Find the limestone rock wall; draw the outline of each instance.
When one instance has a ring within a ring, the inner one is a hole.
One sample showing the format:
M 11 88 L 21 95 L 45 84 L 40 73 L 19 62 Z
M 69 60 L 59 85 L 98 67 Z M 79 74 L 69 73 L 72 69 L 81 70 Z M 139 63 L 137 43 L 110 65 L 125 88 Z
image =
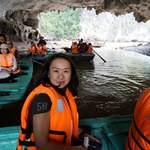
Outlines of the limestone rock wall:
M 90 10 L 93 8 L 95 9 L 97 14 L 98 14 L 105 11 L 112 12 L 117 15 L 133 12 L 135 17 L 138 22 L 144 22 L 150 19 L 150 1 L 148 0 L 56 0 L 58 1 L 52 0 L 6 0 L 1 0 L 0 7 L 1 11 L 0 16 L 0 33 L 4 33 L 10 36 L 13 41 L 25 41 L 28 39 L 37 40 L 39 36 L 38 28 L 39 24 L 38 14 L 41 12 L 45 12 L 54 10 L 65 11 L 68 7 L 77 8 L 86 8 Z

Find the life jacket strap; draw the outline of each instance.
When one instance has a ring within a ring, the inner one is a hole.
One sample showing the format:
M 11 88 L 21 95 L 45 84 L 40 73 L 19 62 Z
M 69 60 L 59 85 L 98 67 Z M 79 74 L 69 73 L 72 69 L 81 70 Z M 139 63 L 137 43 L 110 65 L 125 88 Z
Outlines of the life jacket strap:
M 144 150 L 144 149 L 136 139 L 134 136 L 132 129 L 131 130 L 131 135 L 133 139 L 136 144 L 140 149 L 140 150 Z
M 26 134 L 33 133 L 33 129 L 31 128 L 25 129 L 21 127 L 22 134 Z
M 35 146 L 35 142 L 31 141 L 23 141 L 19 139 L 19 145 L 22 146 L 27 146 L 28 147 Z
M 64 138 L 62 144 L 65 144 L 66 142 L 67 136 L 66 132 L 62 131 L 49 130 L 50 135 L 51 134 L 64 135 Z
M 49 130 L 49 134 L 64 135 L 64 138 L 62 144 L 65 144 L 66 143 L 67 135 L 65 131 L 55 131 L 55 130 Z M 31 133 L 33 133 L 33 129 L 32 128 L 29 128 L 29 129 L 25 129 L 21 127 L 22 134 L 27 134 L 27 135 L 31 135 Z M 19 143 L 21 141 L 21 144 L 22 142 L 24 143 L 23 145 L 28 143 L 28 142 L 31 142 L 32 143 L 31 141 L 22 141 L 19 139 Z M 28 136 L 29 137 L 29 136 Z M 24 142 L 25 142 L 25 143 Z M 27 143 L 26 142 L 27 142 Z M 33 142 L 34 143 L 34 142 Z M 27 145 L 26 145 L 27 146 Z M 33 145 L 32 145 L 33 146 Z
M 128 143 L 128 146 L 129 150 L 133 150 L 132 149 L 129 142 L 129 138 L 127 139 L 128 141 L 127 145 Z
M 149 145 L 150 144 L 150 140 L 145 136 L 144 136 L 137 126 L 134 118 L 133 119 L 134 126 L 139 135 L 143 138 L 144 141 L 145 139 L 145 143 L 146 141 Z

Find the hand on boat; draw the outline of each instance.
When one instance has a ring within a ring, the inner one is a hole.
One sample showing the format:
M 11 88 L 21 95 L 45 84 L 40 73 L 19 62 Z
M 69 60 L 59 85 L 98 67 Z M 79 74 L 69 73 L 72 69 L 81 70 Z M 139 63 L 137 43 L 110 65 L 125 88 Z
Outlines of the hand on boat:
M 4 70 L 9 72 L 10 74 L 12 72 L 12 68 L 7 68 L 1 67 L 1 70 Z
M 102 142 L 100 140 L 95 137 L 92 136 L 86 133 L 85 134 L 84 136 L 87 137 L 89 137 L 89 139 L 93 140 L 99 143 Z
M 94 150 L 96 148 L 97 149 L 101 149 L 102 145 L 102 144 L 99 137 L 94 137 L 85 133 L 86 136 L 84 138 L 83 146 L 90 150 Z

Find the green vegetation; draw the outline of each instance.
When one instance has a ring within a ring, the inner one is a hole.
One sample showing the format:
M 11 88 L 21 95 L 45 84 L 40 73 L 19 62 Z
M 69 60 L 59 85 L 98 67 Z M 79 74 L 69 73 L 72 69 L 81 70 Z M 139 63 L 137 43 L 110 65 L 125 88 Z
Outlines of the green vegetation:
M 82 9 L 75 9 L 77 10 L 70 9 L 66 10 L 68 11 L 58 13 L 58 11 L 54 11 L 46 13 L 41 13 L 40 16 L 40 33 L 44 36 L 48 37 L 65 38 L 74 38 L 78 37 L 81 30 L 80 22 L 80 18 L 82 11 Z

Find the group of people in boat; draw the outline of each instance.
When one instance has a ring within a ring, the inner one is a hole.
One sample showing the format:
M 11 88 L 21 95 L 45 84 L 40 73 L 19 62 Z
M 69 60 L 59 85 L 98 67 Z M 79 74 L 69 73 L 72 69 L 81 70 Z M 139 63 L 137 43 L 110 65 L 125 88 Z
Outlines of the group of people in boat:
M 92 44 L 86 41 L 85 43 L 83 40 L 84 39 L 81 39 L 77 42 L 72 42 L 71 49 L 71 53 L 75 54 L 76 53 L 85 53 L 89 54 L 93 53 L 93 49 Z
M 21 74 L 20 61 L 20 56 L 19 52 L 17 48 L 13 46 L 13 42 L 10 40 L 8 36 L 2 33 L 0 35 L 0 81 L 1 83 L 5 82 L 9 82 L 13 80 L 14 77 Z M 28 50 L 28 54 L 31 56 L 45 56 L 47 52 L 46 44 L 47 44 L 43 36 L 40 36 L 39 40 L 36 46 L 35 42 L 31 41 L 31 46 L 29 46 Z
M 7 39 L 8 37 L 4 34 L 0 34 L 0 81 L 1 83 L 4 82 L 10 81 L 16 76 L 19 74 L 21 74 L 20 61 L 20 56 L 17 48 L 13 47 L 13 43 L 9 40 Z
M 41 36 L 37 44 L 35 42 L 31 41 L 31 45 L 29 46 L 28 51 L 29 56 L 40 56 L 41 57 L 46 55 L 47 51 L 46 43 L 47 45 L 46 41 L 45 41 L 43 36 Z
M 78 144 L 85 136 L 95 141 L 100 142 L 97 138 L 91 136 L 80 129 L 78 125 L 78 112 L 75 100 L 78 90 L 79 82 L 76 70 L 73 62 L 70 57 L 65 54 L 61 53 L 57 53 L 48 58 L 43 68 L 43 72 L 42 72 L 37 81 L 37 85 L 26 99 L 24 104 L 22 108 L 23 113 L 21 115 L 21 127 L 16 149 L 18 150 L 23 148 L 32 149 L 55 149 L 64 150 L 69 149 L 84 150 L 87 149 Z M 18 68 L 20 63 L 17 64 L 17 60 L 18 56 L 16 52 L 17 49 L 13 47 L 12 43 L 7 43 L 5 39 L 5 41 L 1 40 L 0 49 L 0 72 L 5 71 L 13 75 Z M 36 46 L 37 51 L 37 46 L 31 41 L 32 46 Z M 33 53 L 31 54 L 37 54 Z

